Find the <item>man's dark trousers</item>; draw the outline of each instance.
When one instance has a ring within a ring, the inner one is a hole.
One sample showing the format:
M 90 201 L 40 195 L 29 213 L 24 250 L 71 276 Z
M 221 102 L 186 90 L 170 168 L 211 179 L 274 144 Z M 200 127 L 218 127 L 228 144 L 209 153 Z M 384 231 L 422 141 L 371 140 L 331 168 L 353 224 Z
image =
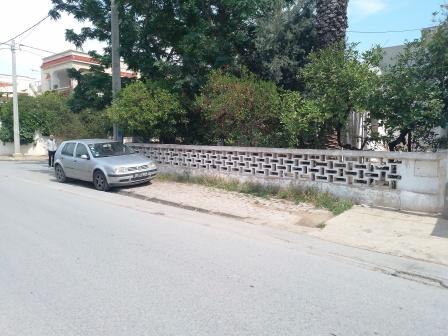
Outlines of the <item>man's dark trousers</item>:
M 50 166 L 53 167 L 54 165 L 54 160 L 55 152 L 57 151 L 48 151 L 48 164 L 50 168 Z

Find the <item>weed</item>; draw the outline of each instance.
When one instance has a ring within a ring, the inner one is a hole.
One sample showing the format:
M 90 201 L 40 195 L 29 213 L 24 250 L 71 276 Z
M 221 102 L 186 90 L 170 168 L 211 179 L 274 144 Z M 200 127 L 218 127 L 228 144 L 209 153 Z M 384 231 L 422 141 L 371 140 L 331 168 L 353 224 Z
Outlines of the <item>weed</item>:
M 259 183 L 249 182 L 242 183 L 235 179 L 226 179 L 218 177 L 204 176 L 193 176 L 189 174 L 170 174 L 164 173 L 158 175 L 158 179 L 164 181 L 171 181 L 183 183 L 197 184 L 229 191 L 242 193 L 268 199 L 271 198 L 276 198 L 291 201 L 297 204 L 304 203 L 310 203 L 314 205 L 318 208 L 322 208 L 327 209 L 336 215 L 338 215 L 351 208 L 354 204 L 349 200 L 336 198 L 327 192 L 321 192 L 314 188 L 305 188 L 293 187 L 283 188 L 273 185 L 264 185 Z

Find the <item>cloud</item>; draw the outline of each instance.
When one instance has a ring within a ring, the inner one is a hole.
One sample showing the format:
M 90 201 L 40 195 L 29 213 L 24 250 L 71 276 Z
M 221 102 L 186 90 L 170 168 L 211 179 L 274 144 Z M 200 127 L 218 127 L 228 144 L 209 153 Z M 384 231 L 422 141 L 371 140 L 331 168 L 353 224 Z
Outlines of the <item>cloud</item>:
M 349 3 L 349 15 L 357 19 L 364 18 L 376 14 L 385 10 L 387 5 L 385 0 L 351 0 Z

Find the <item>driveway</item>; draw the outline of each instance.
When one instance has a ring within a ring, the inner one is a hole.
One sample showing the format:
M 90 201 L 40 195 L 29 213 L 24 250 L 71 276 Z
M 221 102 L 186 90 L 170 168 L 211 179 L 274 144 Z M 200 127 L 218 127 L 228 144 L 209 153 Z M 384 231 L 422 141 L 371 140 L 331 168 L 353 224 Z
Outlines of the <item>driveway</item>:
M 0 336 L 35 335 L 109 335 L 386 335 L 447 335 L 448 293 L 444 282 L 448 276 L 448 267 L 364 251 L 269 227 L 250 224 L 233 219 L 194 212 L 111 193 L 99 193 L 86 183 L 57 184 L 44 163 L 0 162 Z

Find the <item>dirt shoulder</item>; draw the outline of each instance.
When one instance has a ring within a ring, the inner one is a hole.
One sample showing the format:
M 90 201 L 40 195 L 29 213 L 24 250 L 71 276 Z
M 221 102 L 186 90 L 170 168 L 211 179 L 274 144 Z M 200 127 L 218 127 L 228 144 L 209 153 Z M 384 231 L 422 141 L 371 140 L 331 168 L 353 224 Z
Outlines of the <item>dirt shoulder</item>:
M 196 209 L 206 212 L 235 217 L 249 223 L 261 225 L 266 225 L 298 232 L 304 232 L 316 227 L 324 223 L 334 216 L 330 211 L 316 208 L 308 204 L 296 204 L 289 201 L 277 199 L 267 199 L 200 185 L 161 181 L 154 180 L 152 184 L 131 188 L 123 189 L 122 193 L 137 195 L 151 200 L 164 202 L 169 204 L 173 203 L 193 210 Z

